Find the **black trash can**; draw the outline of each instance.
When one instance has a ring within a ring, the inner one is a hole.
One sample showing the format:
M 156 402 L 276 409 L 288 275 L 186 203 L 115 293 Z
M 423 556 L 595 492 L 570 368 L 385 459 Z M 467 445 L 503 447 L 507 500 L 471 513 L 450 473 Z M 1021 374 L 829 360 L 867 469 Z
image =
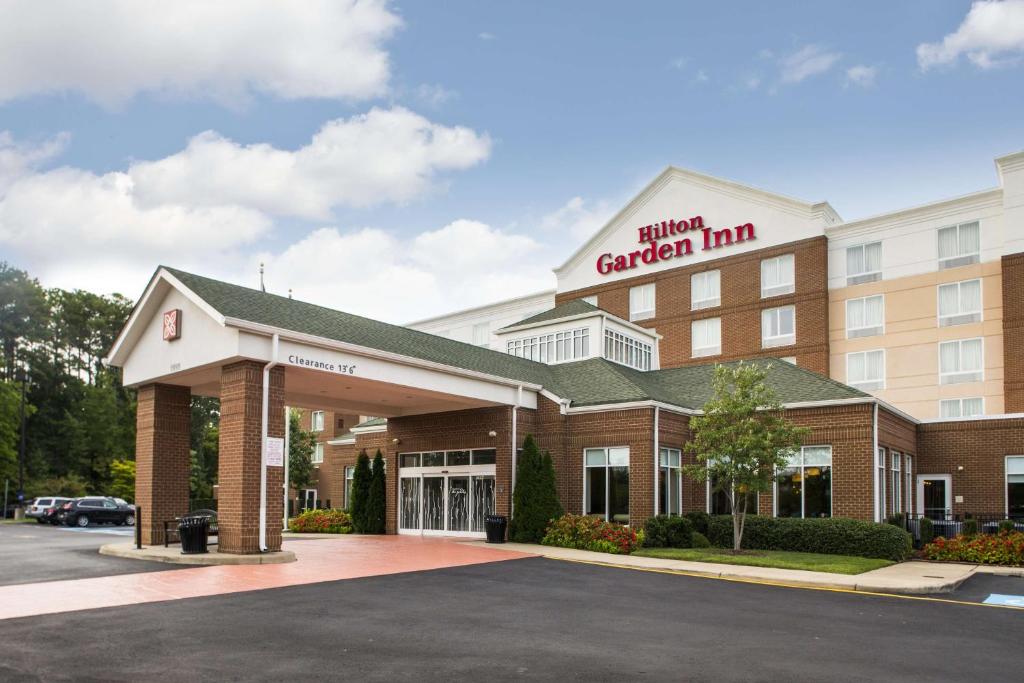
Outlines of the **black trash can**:
M 208 535 L 210 518 L 205 516 L 197 516 L 193 517 L 184 517 L 179 520 L 178 528 L 179 536 L 181 540 L 182 554 L 200 554 L 208 552 Z
M 485 526 L 487 543 L 504 543 L 505 541 L 508 522 L 507 517 L 500 515 L 489 515 L 485 517 Z

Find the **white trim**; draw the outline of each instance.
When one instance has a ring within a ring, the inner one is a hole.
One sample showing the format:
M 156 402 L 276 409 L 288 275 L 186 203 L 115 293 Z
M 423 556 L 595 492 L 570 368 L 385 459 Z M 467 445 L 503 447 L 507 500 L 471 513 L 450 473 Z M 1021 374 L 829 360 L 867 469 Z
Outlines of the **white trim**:
M 356 438 L 353 436 L 346 436 L 329 440 L 325 442 L 327 445 L 336 446 L 352 445 L 356 443 Z
M 964 422 L 982 420 L 1020 419 L 1024 418 L 1024 412 L 1010 413 L 972 416 L 955 418 L 930 418 L 918 420 L 919 424 L 931 424 L 953 422 Z
M 828 233 L 843 233 L 842 237 L 877 234 L 878 224 L 897 223 L 909 223 L 908 219 L 917 218 L 916 222 L 939 219 L 949 215 L 957 215 L 971 209 L 977 210 L 992 207 L 1002 208 L 1002 187 L 997 187 L 898 210 L 866 217 L 852 221 L 825 227 L 825 234 L 831 238 L 840 236 Z M 961 205 L 968 202 L 979 202 L 973 207 Z
M 945 498 L 945 506 L 946 514 L 952 514 L 952 508 L 953 497 L 952 488 L 952 474 L 918 474 L 916 481 L 915 491 L 917 502 L 917 513 L 924 516 L 924 508 L 923 481 L 927 479 L 936 480 L 944 480 L 946 483 Z
M 879 464 L 878 460 L 879 444 L 878 419 L 878 405 L 876 402 L 873 407 L 873 419 L 872 421 L 874 465 L 873 470 L 873 477 L 874 511 L 875 521 L 881 523 L 882 521 L 880 513 L 879 479 L 878 474 Z
M 356 426 L 351 428 L 349 431 L 353 434 L 375 433 L 384 432 L 388 429 L 386 423 L 382 425 L 374 425 L 363 427 Z
M 647 400 L 607 404 L 602 404 L 587 406 L 567 407 L 565 412 L 568 414 L 591 413 L 596 412 L 606 412 L 651 407 L 658 407 L 672 413 L 683 415 L 697 415 L 702 414 L 702 411 L 693 410 L 658 401 Z
M 1024 454 L 1009 454 L 1004 456 L 1003 494 L 1004 500 L 1004 517 L 1009 520 L 1009 492 L 1008 487 L 1009 483 L 1008 479 L 1009 475 L 1008 468 L 1008 460 L 1011 458 L 1024 458 Z

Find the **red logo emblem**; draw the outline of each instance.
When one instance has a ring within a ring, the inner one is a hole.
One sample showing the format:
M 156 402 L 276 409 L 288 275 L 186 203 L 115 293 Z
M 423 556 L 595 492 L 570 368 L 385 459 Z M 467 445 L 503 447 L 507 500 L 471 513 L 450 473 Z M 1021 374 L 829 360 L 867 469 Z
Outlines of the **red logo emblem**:
M 163 314 L 163 322 L 162 326 L 163 332 L 163 339 L 166 341 L 172 341 L 180 338 L 181 318 L 181 309 L 174 309 Z

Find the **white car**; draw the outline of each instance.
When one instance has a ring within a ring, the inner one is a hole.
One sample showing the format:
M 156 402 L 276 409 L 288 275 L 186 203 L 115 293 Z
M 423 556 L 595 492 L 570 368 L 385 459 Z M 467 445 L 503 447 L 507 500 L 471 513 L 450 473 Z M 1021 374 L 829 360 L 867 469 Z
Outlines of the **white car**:
M 43 517 L 47 509 L 56 506 L 62 505 L 73 499 L 64 497 L 41 497 L 33 500 L 28 506 L 25 513 L 26 517 L 34 518 L 40 523 L 45 523 Z

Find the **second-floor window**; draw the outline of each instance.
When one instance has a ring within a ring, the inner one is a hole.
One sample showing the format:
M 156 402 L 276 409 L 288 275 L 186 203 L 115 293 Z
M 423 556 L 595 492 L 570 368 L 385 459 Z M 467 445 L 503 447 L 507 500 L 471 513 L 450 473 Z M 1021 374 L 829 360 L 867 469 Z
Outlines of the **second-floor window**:
M 482 323 L 474 324 L 472 330 L 472 341 L 474 345 L 486 347 L 490 345 L 490 323 L 486 322 Z
M 865 391 L 884 389 L 885 385 L 885 355 L 883 350 L 873 350 L 869 351 L 847 353 L 847 384 Z
M 981 279 L 964 281 L 938 285 L 938 318 L 939 326 L 950 326 L 982 321 L 982 304 Z
M 316 432 L 320 432 L 324 430 L 324 411 L 313 411 L 311 415 L 311 431 Z
M 945 399 L 940 401 L 940 417 L 945 418 L 952 418 L 978 416 L 984 414 L 984 401 L 982 397 L 972 397 L 968 398 Z
M 720 279 L 720 270 L 713 270 L 692 274 L 691 279 L 691 310 L 697 310 L 712 307 L 719 306 L 721 302 Z
M 655 283 L 651 283 L 630 288 L 629 293 L 630 317 L 631 321 L 641 320 L 655 317 L 656 299 Z
M 795 292 L 795 260 L 793 254 L 786 254 L 777 257 L 761 260 L 761 297 L 766 298 Z
M 315 445 L 311 460 L 313 464 L 319 464 L 323 463 L 324 457 L 324 443 L 317 443 Z
M 605 358 L 612 361 L 640 370 L 650 370 L 652 359 L 652 345 L 643 342 L 612 330 L 605 329 Z
M 762 311 L 762 348 L 768 348 L 795 344 L 795 306 L 785 306 Z
M 848 300 L 846 307 L 846 317 L 847 337 L 851 338 L 872 336 L 882 334 L 884 326 L 884 299 L 883 294 Z
M 950 384 L 979 381 L 983 380 L 983 341 L 980 337 L 975 339 L 957 340 L 939 343 L 939 368 L 940 384 Z
M 582 359 L 589 356 L 589 328 L 585 327 L 555 333 L 551 333 L 507 341 L 507 354 L 545 363 L 555 363 Z
M 691 356 L 695 358 L 721 354 L 721 318 L 709 318 L 701 320 L 691 321 Z
M 980 226 L 978 222 L 974 221 L 953 226 L 945 227 L 938 230 L 938 260 L 940 269 L 950 268 L 980 262 Z
M 882 275 L 881 257 L 882 249 L 881 241 L 849 247 L 846 251 L 847 263 L 847 285 L 851 285 L 880 280 Z

